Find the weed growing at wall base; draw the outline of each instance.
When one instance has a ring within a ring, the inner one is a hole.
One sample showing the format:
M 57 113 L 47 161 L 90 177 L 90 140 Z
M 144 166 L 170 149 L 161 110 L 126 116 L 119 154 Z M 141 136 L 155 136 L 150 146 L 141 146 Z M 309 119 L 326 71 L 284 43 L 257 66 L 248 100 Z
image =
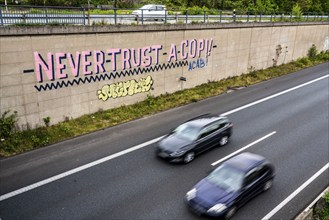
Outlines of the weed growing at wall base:
M 329 219 L 329 192 L 326 192 L 323 197 L 319 200 L 315 206 L 313 213 L 312 220 L 325 220 Z
M 108 110 L 102 110 L 91 115 L 86 115 L 76 119 L 70 119 L 55 125 L 49 126 L 50 118 L 44 121 L 46 126 L 31 130 L 21 131 L 13 129 L 16 121 L 16 115 L 7 113 L 3 114 L 0 120 L 1 137 L 0 144 L 0 155 L 6 157 L 45 146 L 77 136 L 85 134 L 139 118 L 172 108 L 180 106 L 224 93 L 230 89 L 248 86 L 273 78 L 300 70 L 304 68 L 327 62 L 329 62 L 329 51 L 317 54 L 313 57 L 301 58 L 294 62 L 257 71 L 250 67 L 250 73 L 200 85 L 193 88 L 179 91 L 172 94 L 163 94 L 157 97 L 149 95 L 144 101 L 131 105 Z M 5 136 L 1 133 L 5 132 Z

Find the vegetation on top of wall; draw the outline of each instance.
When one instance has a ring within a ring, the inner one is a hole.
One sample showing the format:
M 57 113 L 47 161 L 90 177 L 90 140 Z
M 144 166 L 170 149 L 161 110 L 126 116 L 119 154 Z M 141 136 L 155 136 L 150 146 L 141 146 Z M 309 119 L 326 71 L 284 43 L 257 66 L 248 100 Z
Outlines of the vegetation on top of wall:
M 166 5 L 168 9 L 177 9 L 181 10 L 196 6 L 201 8 L 205 7 L 209 9 L 224 10 L 231 10 L 235 9 L 238 11 L 246 10 L 251 11 L 260 11 L 264 12 L 266 11 L 271 13 L 275 12 L 292 11 L 293 8 L 297 3 L 303 12 L 329 12 L 329 5 L 328 0 L 222 0 L 218 1 L 210 0 L 142 0 L 135 1 L 131 0 L 71 0 L 70 1 L 64 0 L 20 0 L 16 2 L 21 5 L 51 6 L 82 7 L 95 9 L 96 8 L 100 9 L 119 8 L 134 8 L 147 4 L 162 4 Z M 0 0 L 0 4 L 11 3 L 12 5 L 12 1 Z
M 224 93 L 228 90 L 234 88 L 253 85 L 259 82 L 297 71 L 301 69 L 329 61 L 329 51 L 313 55 L 317 52 L 315 45 L 308 50 L 308 56 L 289 63 L 278 66 L 274 66 L 270 68 L 256 71 L 253 67 L 248 68 L 249 73 L 244 74 L 239 76 L 231 77 L 218 81 L 209 82 L 189 89 L 178 91 L 172 94 L 165 94 L 155 97 L 148 95 L 145 100 L 135 104 L 107 110 L 100 110 L 99 112 L 74 119 L 67 118 L 66 121 L 50 126 L 50 117 L 43 118 L 45 126 L 34 129 L 30 129 L 23 131 L 16 129 L 15 125 L 17 121 L 16 113 L 5 112 L 0 119 L 0 156 L 6 157 L 28 151 L 84 134 L 102 129 L 149 115 L 194 102 Z
M 297 21 L 302 21 L 302 14 L 303 16 L 302 10 L 298 3 L 294 5 L 292 9 L 292 15 L 294 16 L 294 20 Z

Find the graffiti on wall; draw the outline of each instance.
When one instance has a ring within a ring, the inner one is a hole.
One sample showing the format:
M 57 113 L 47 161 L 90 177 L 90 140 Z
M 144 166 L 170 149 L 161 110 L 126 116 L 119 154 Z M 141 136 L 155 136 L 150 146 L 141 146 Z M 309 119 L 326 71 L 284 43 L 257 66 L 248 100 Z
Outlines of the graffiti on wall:
M 323 45 L 323 49 L 321 50 L 325 51 L 328 51 L 329 49 L 329 36 L 327 36 L 324 41 Z
M 138 93 L 142 93 L 150 91 L 153 81 L 151 76 L 147 76 L 146 78 L 142 78 L 137 81 L 133 79 L 134 80 L 129 80 L 125 82 L 120 82 L 107 85 L 104 85 L 101 89 L 97 91 L 98 97 L 100 99 L 104 101 L 109 100 L 107 99 L 112 98 L 114 99 L 120 97 L 131 96 Z
M 213 46 L 213 39 L 193 39 L 181 41 L 179 44 L 171 44 L 168 51 L 164 51 L 163 45 L 153 45 L 137 48 L 113 48 L 78 51 L 74 53 L 66 52 L 49 52 L 43 55 L 37 51 L 34 52 L 34 69 L 24 70 L 24 73 L 35 73 L 37 83 L 34 87 L 39 92 L 64 88 L 72 86 L 95 82 L 104 81 L 147 73 L 151 73 L 168 69 L 173 69 L 183 67 L 187 67 L 187 71 L 192 71 L 196 69 L 203 68 L 208 65 L 208 59 L 211 54 Z M 123 97 L 127 93 L 128 95 L 146 91 L 145 88 L 141 89 L 137 86 L 132 93 L 132 87 L 124 87 L 130 84 L 139 85 L 149 80 L 151 86 L 153 83 L 152 77 L 148 77 L 139 81 L 133 80 L 103 86 L 97 93 L 99 98 L 104 101 L 110 98 Z M 122 85 L 124 91 L 121 96 Z

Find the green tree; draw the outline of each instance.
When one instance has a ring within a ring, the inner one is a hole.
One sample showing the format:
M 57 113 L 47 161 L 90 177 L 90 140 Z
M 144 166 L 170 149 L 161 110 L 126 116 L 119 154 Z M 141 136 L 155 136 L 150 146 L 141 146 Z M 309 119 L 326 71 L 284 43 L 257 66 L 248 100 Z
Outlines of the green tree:
M 312 0 L 312 3 L 310 9 L 309 7 L 309 12 L 323 12 L 321 2 L 320 0 Z
M 275 1 L 279 8 L 279 11 L 282 12 L 287 12 L 291 11 L 293 7 L 297 2 L 297 0 L 277 0 Z
M 329 12 L 329 1 L 327 0 L 319 0 L 321 5 L 321 11 L 324 12 Z
M 214 9 L 231 10 L 236 9 L 237 12 L 247 11 L 276 12 L 288 12 L 292 10 L 296 3 L 298 3 L 303 12 L 322 12 L 327 13 L 329 10 L 329 0 L 137 0 L 89 0 L 89 3 L 94 6 L 103 5 L 112 5 L 118 8 L 129 8 L 138 7 L 142 5 L 155 3 L 164 4 L 169 8 L 183 9 L 197 6 L 200 8 L 206 7 L 210 9 Z M 88 5 L 88 0 L 69 0 L 71 1 L 63 0 L 19 0 L 19 4 L 23 5 L 54 6 L 60 6 L 67 7 L 65 6 L 79 7 Z M 13 0 L 7 0 L 8 5 L 15 4 Z M 0 4 L 4 4 L 6 0 L 0 0 Z
M 308 12 L 312 5 L 312 0 L 298 0 L 297 2 L 300 7 L 302 11 L 307 12 Z
M 297 3 L 293 6 L 292 11 L 292 15 L 294 16 L 294 20 L 300 21 L 301 19 L 302 21 L 302 10 L 298 3 Z
M 272 12 L 277 12 L 278 10 L 278 8 L 276 4 L 271 0 L 256 0 L 256 6 L 255 4 L 256 11 L 263 12 L 263 13 L 267 12 L 274 13 Z

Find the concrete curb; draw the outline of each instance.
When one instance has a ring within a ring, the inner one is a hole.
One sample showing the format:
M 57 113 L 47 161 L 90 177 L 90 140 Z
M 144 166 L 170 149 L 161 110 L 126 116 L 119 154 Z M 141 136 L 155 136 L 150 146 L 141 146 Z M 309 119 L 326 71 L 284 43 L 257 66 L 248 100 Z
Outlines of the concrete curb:
M 329 192 L 329 187 L 328 187 L 311 203 L 310 204 L 310 205 L 303 210 L 295 219 L 296 220 L 312 220 L 313 212 L 313 210 L 315 206 L 322 198 L 325 193 Z

